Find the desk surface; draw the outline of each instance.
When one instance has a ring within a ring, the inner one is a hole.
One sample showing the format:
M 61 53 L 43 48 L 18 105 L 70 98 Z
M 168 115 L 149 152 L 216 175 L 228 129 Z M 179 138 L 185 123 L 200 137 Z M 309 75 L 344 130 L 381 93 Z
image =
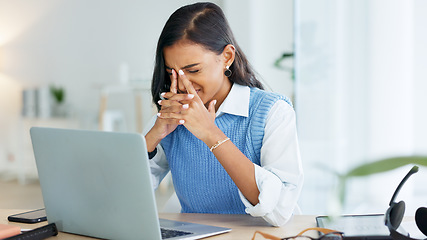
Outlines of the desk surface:
M 168 213 L 161 213 L 160 218 L 204 224 L 213 225 L 215 226 L 232 228 L 231 232 L 211 237 L 206 239 L 226 239 L 230 240 L 235 239 L 251 239 L 255 231 L 258 230 L 278 236 L 282 237 L 295 235 L 306 228 L 315 226 L 315 220 L 314 216 L 310 216 L 298 215 L 293 217 L 288 223 L 281 227 L 271 227 L 262 218 L 255 218 L 248 215 L 237 215 L 215 214 L 190 214 Z M 24 229 L 30 229 L 42 226 L 47 222 L 34 224 L 24 224 L 9 222 L 8 223 L 7 216 L 25 211 L 26 210 L 6 209 L 0 209 L 0 223 L 5 224 L 17 225 Z M 61 240 L 76 239 L 94 239 L 92 238 L 69 234 L 60 232 L 58 236 L 50 238 L 48 239 L 57 239 Z

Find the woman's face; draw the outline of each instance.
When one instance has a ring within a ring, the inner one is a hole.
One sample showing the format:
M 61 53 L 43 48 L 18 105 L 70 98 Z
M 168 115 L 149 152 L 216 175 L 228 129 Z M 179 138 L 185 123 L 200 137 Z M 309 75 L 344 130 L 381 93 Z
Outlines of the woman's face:
M 220 106 L 228 94 L 232 85 L 228 78 L 224 75 L 225 67 L 227 64 L 227 56 L 223 53 L 218 55 L 215 53 L 206 49 L 200 45 L 188 41 L 182 40 L 171 46 L 163 48 L 163 52 L 165 61 L 166 70 L 168 74 L 172 74 L 172 69 L 178 73 L 179 70 L 183 70 L 185 74 L 192 84 L 194 88 L 205 105 L 206 107 L 213 99 L 217 100 L 217 106 Z M 180 78 L 178 76 L 178 92 L 185 93 L 187 92 Z

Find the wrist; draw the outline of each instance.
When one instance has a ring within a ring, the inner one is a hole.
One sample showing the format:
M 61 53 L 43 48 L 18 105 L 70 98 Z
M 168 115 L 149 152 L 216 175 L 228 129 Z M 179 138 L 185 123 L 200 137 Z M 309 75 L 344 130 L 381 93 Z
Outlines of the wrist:
M 217 148 L 219 147 L 226 142 L 230 140 L 230 138 L 226 137 L 225 139 L 217 141 L 215 144 L 210 147 L 210 151 L 212 152 Z
M 159 136 L 151 131 L 153 130 L 150 130 L 145 136 L 146 143 L 147 147 L 147 151 L 150 152 L 156 151 L 155 150 L 156 148 L 159 143 L 161 142 L 162 138 L 158 137 Z
M 216 131 L 211 131 L 209 135 L 202 141 L 210 148 L 216 144 L 220 141 L 226 139 L 227 137 L 218 127 Z
M 148 151 L 148 155 L 149 159 L 155 158 L 154 157 L 157 153 L 157 147 L 155 147 L 153 151 L 149 152 Z

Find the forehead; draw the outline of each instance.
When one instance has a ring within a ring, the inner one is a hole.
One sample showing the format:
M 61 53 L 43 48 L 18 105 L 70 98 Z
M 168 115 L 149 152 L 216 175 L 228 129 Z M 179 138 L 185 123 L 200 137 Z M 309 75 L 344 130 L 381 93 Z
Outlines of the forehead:
M 208 61 L 215 60 L 217 56 L 214 52 L 208 50 L 199 44 L 194 43 L 189 41 L 185 41 L 181 40 L 171 46 L 166 47 L 163 49 L 163 53 L 165 61 L 165 65 L 172 68 L 181 68 L 187 65 L 197 63 L 204 63 Z

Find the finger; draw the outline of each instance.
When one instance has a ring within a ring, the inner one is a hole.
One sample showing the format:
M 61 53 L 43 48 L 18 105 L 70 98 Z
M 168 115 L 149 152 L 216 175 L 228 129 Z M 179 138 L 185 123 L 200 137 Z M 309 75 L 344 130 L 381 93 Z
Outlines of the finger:
M 217 100 L 212 100 L 209 104 L 208 110 L 211 115 L 215 116 L 215 106 L 217 102 Z
M 162 106 L 161 110 L 158 112 L 163 113 L 179 113 L 189 108 L 189 104 L 177 104 L 179 105 L 167 106 Z
M 190 100 L 194 98 L 194 94 L 186 94 L 188 93 L 182 94 L 177 94 L 170 92 L 163 92 L 165 93 L 161 93 L 161 95 L 164 99 L 165 100 L 181 101 L 186 100 Z
M 179 70 L 179 75 L 181 76 L 179 76 L 183 83 L 187 91 L 187 93 L 195 95 L 197 95 L 197 93 L 192 84 L 188 79 L 182 70 Z
M 171 81 L 170 92 L 175 93 L 177 93 L 177 82 L 178 80 L 176 71 L 173 68 L 172 70 Z
M 182 116 L 181 114 L 170 112 L 172 113 L 165 113 L 159 112 L 158 114 L 157 112 L 157 117 L 166 120 L 175 120 L 170 122 L 173 123 L 178 124 L 182 124 L 186 121 L 183 121 Z
M 158 117 L 159 120 L 164 124 L 179 125 L 181 125 L 185 123 L 185 120 L 181 119 L 169 119 Z
M 165 100 L 159 100 L 158 103 L 160 106 L 165 107 L 175 106 L 182 105 L 178 102 L 173 100 L 167 99 L 163 99 Z

